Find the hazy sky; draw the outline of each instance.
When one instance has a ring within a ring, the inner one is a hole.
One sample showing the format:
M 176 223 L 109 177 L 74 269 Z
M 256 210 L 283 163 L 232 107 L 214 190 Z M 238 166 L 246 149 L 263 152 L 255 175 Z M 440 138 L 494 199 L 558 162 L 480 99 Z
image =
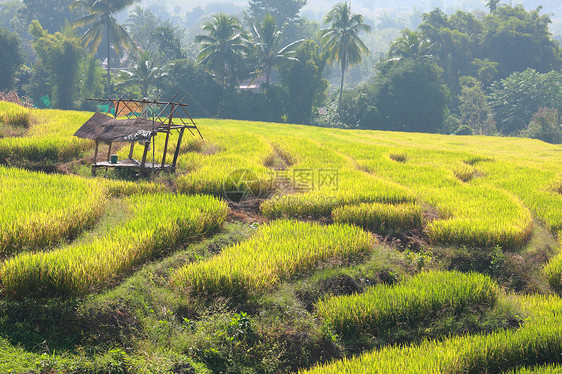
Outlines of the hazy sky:
M 439 7 L 448 13 L 461 9 L 467 11 L 477 9 L 485 9 L 485 0 L 423 0 L 419 1 L 409 0 L 351 0 L 352 9 L 356 12 L 360 13 L 367 17 L 374 18 L 379 16 L 384 13 L 410 13 L 414 8 L 424 11 L 430 10 Z M 165 6 L 169 12 L 177 13 L 179 11 L 183 13 L 199 6 L 205 8 L 211 4 L 221 3 L 242 8 L 247 6 L 249 0 L 170 0 L 163 2 L 160 0 L 142 0 L 141 5 L 156 5 Z M 523 4 L 526 9 L 534 9 L 541 4 L 544 8 L 542 13 L 555 13 L 555 18 L 559 18 L 562 14 L 562 1 L 558 0 L 521 0 L 519 1 L 502 1 L 502 3 Z M 308 3 L 303 10 L 303 13 L 310 17 L 314 15 L 319 17 L 336 4 L 344 0 L 308 0 Z
M 452 14 L 459 9 L 466 11 L 478 10 L 486 11 L 485 0 L 423 0 L 419 1 L 407 0 L 351 0 L 352 11 L 364 15 L 367 19 L 375 20 L 383 18 L 407 20 L 414 10 L 423 13 L 438 7 L 448 14 Z M 248 7 L 248 0 L 170 0 L 166 1 L 158 0 L 141 0 L 140 5 L 144 7 L 149 7 L 158 14 L 157 9 L 165 8 L 166 12 L 180 17 L 200 6 L 206 12 L 215 13 L 219 11 L 227 13 L 236 13 Z M 562 36 L 562 0 L 504 0 L 500 3 L 523 4 L 527 10 L 535 9 L 540 5 L 544 6 L 540 14 L 550 14 L 552 21 L 550 28 L 554 35 Z M 336 4 L 345 0 L 310 0 L 301 13 L 312 20 L 321 21 L 323 16 Z M 126 12 L 121 16 L 126 20 Z

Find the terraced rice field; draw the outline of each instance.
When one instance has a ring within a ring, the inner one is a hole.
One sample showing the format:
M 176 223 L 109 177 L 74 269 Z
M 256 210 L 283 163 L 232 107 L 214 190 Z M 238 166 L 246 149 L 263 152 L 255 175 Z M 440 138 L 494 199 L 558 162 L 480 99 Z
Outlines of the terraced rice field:
M 0 102 L 0 122 L 2 117 L 15 116 L 15 114 L 28 117 L 31 125 L 24 136 L 0 138 L 0 164 L 8 164 L 19 163 L 23 160 L 30 162 L 42 163 L 44 165 L 57 162 L 65 162 L 79 157 L 89 150 L 93 149 L 93 145 L 89 142 L 72 136 L 82 123 L 88 119 L 91 114 L 83 112 L 74 112 L 55 110 L 48 110 L 26 109 L 10 103 Z
M 330 217 L 335 208 L 366 203 L 402 204 L 410 201 L 429 208 L 433 220 L 424 222 L 425 233 L 436 243 L 450 243 L 516 249 L 527 241 L 533 228 L 533 217 L 544 223 L 555 234 L 562 228 L 562 197 L 558 188 L 562 179 L 560 146 L 525 139 L 472 136 L 454 136 L 338 130 L 236 121 L 200 120 L 199 124 L 204 130 L 205 141 L 195 141 L 179 159 L 179 165 L 187 173 L 178 180 L 180 191 L 221 194 L 222 183 L 232 171 L 242 168 L 251 170 L 263 184 L 273 186 L 266 196 L 276 193 L 273 198 L 262 203 L 262 213 L 271 218 Z M 326 183 L 321 174 L 333 170 L 337 170 L 337 184 Z M 283 170 L 272 170 L 266 166 L 273 159 L 279 160 Z
M 104 179 L 39 173 L 12 167 L 23 159 L 34 165 L 67 162 L 91 155 L 94 144 L 71 136 L 91 113 L 26 109 L 0 102 L 0 121 L 6 126 L 25 127 L 19 135 L 0 138 L 0 298 L 8 300 L 32 300 L 80 298 L 113 287 L 152 260 L 165 258 L 171 253 L 219 230 L 230 217 L 226 191 L 251 192 L 250 208 L 230 205 L 245 221 L 256 219 L 250 238 L 223 246 L 213 253 L 195 254 L 165 274 L 165 287 L 175 297 L 195 303 L 201 300 L 228 300 L 219 308 L 230 309 L 230 299 L 237 300 L 250 310 L 285 310 L 278 299 L 264 307 L 240 302 L 280 292 L 321 271 L 358 266 L 391 252 L 396 265 L 411 272 L 405 278 L 388 272 L 387 283 L 357 289 L 337 297 L 329 293 L 311 302 L 311 310 L 302 307 L 303 324 L 314 324 L 333 341 L 363 329 L 375 333 L 382 328 L 408 328 L 435 314 L 456 318 L 461 311 L 491 308 L 507 299 L 518 306 L 523 324 L 491 333 L 444 337 L 405 345 L 392 345 L 310 368 L 302 373 L 453 373 L 478 372 L 557 373 L 562 352 L 562 299 L 553 295 L 508 295 L 489 275 L 448 271 L 442 267 L 433 272 L 406 262 L 411 248 L 396 250 L 385 239 L 414 235 L 429 248 L 450 247 L 489 254 L 492 259 L 485 272 L 497 276 L 491 269 L 508 254 L 517 259 L 541 229 L 562 247 L 562 147 L 528 139 L 342 130 L 280 124 L 204 119 L 196 121 L 205 139 L 188 138 L 182 146 L 177 174 L 161 183 L 112 181 Z M 214 340 L 223 337 L 235 348 L 251 341 L 251 321 L 241 312 L 226 323 L 230 328 L 211 334 Z M 549 262 L 541 275 L 545 281 L 540 293 L 562 292 L 562 256 L 545 251 L 535 254 Z M 0 334 L 0 361 L 13 357 L 14 363 L 38 358 Z M 161 333 L 165 326 L 183 323 L 177 335 L 197 330 L 199 324 L 184 315 L 157 322 Z M 163 143 L 158 137 L 154 148 L 155 162 L 159 162 Z M 173 339 L 169 336 L 164 351 L 173 351 Z M 192 352 L 186 338 L 180 354 Z M 251 182 L 236 180 L 241 175 L 252 175 Z M 120 158 L 127 157 L 128 147 L 118 150 Z M 369 274 L 360 280 L 367 285 L 374 277 Z M 35 365 L 29 372 L 49 372 Z M 271 319 L 289 318 L 290 311 Z M 204 348 L 218 355 L 216 346 Z M 141 158 L 139 146 L 134 157 Z
M 176 287 L 199 293 L 222 294 L 234 296 L 238 293 L 264 290 L 299 273 L 304 273 L 313 269 L 319 264 L 359 257 L 371 250 L 374 240 L 367 233 L 355 227 L 344 225 L 333 225 L 325 227 L 320 225 L 293 221 L 277 221 L 259 229 L 252 239 L 225 249 L 220 254 L 206 261 L 186 266 L 174 274 L 173 281 Z
M 522 366 L 540 365 L 558 362 L 561 350 L 562 328 L 560 311 L 562 307 L 562 300 L 557 297 L 534 296 L 525 298 L 521 301 L 530 314 L 523 326 L 516 330 L 506 330 L 484 335 L 463 336 L 450 338 L 443 341 L 427 341 L 418 345 L 389 347 L 349 359 L 346 359 L 319 367 L 301 373 L 387 373 L 391 372 L 410 373 L 455 373 L 478 372 L 507 372 Z
M 78 232 L 94 223 L 103 212 L 106 200 L 105 191 L 100 183 L 89 183 L 81 178 L 69 176 L 55 176 L 2 167 L 0 165 L 0 200 L 2 204 L 2 210 L 0 214 L 0 257 L 4 258 L 15 253 L 56 245 L 63 238 L 75 236 Z
M 373 287 L 361 294 L 348 296 L 333 297 L 320 301 L 317 305 L 317 315 L 335 329 L 338 333 L 350 336 L 357 330 L 365 329 L 374 331 L 404 325 L 415 325 L 429 317 L 434 318 L 446 311 L 452 314 L 460 314 L 472 308 L 494 306 L 499 296 L 499 289 L 490 278 L 479 274 L 464 274 L 453 272 L 428 272 L 419 274 L 395 286 L 381 285 Z
M 228 208 L 224 203 L 212 197 L 199 197 L 179 196 L 168 194 L 152 194 L 148 195 L 134 195 L 124 199 L 124 208 L 132 217 L 121 224 L 113 226 L 99 237 L 61 247 L 52 251 L 28 254 L 24 253 L 6 260 L 0 268 L 0 278 L 7 296 L 20 297 L 32 295 L 47 296 L 64 296 L 81 294 L 110 280 L 128 273 L 134 267 L 162 252 L 172 249 L 180 243 L 185 243 L 217 230 L 225 220 Z

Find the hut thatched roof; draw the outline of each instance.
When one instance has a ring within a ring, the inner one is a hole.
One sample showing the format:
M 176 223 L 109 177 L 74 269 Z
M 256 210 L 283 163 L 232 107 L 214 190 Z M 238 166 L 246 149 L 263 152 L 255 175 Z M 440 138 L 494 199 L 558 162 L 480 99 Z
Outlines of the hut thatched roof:
M 154 124 L 153 121 L 144 118 L 124 119 L 115 119 L 99 112 L 97 112 L 76 131 L 74 136 L 81 138 L 94 140 L 101 142 L 137 142 L 148 141 L 157 132 L 158 124 Z

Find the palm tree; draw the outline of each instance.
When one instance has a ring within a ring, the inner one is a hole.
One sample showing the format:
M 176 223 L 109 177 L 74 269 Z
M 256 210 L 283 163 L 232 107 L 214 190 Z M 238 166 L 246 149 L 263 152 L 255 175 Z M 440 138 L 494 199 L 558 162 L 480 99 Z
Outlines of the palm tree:
M 136 43 L 139 48 L 148 49 L 149 47 L 151 37 L 157 27 L 162 23 L 159 17 L 153 13 L 148 9 L 144 9 L 137 4 L 129 14 L 125 25 L 129 33 Z
M 433 58 L 433 51 L 437 43 L 432 43 L 419 32 L 406 29 L 402 32 L 402 36 L 391 44 L 389 55 L 392 57 L 388 61 L 397 61 L 405 59 L 420 60 L 420 59 Z
M 258 75 L 264 71 L 267 85 L 270 86 L 270 79 L 273 68 L 283 61 L 296 61 L 296 59 L 290 56 L 296 46 L 305 39 L 302 39 L 291 43 L 281 48 L 282 36 L 283 30 L 278 28 L 274 17 L 267 13 L 264 17 L 263 22 L 254 24 L 253 29 L 255 38 L 254 41 L 256 52 L 259 62 L 260 69 Z
M 142 51 L 137 60 L 133 65 L 132 69 L 128 70 L 120 70 L 120 77 L 121 81 L 115 85 L 115 88 L 137 86 L 141 89 L 141 94 L 144 98 L 148 96 L 149 88 L 152 86 L 159 86 L 161 79 L 167 75 L 161 67 L 156 66 L 153 57 L 149 51 Z
M 122 26 L 118 24 L 113 14 L 122 10 L 136 2 L 138 0 L 77 0 L 72 3 L 72 8 L 81 7 L 87 10 L 89 14 L 78 19 L 73 23 L 73 27 L 80 27 L 90 25 L 81 38 L 87 48 L 89 46 L 91 51 L 95 53 L 102 41 L 105 32 L 107 43 L 107 90 L 108 98 L 111 93 L 110 54 L 111 43 L 117 54 L 120 54 L 121 47 L 129 50 L 134 49 L 134 43 Z
M 211 20 L 203 24 L 203 30 L 207 32 L 207 35 L 197 35 L 195 41 L 201 44 L 201 49 L 197 57 L 199 61 L 205 65 L 208 71 L 214 74 L 217 81 L 221 87 L 224 87 L 228 81 L 236 81 L 240 76 L 241 68 L 244 63 L 244 57 L 251 52 L 247 34 L 243 29 L 238 19 L 221 13 L 213 16 Z
M 341 79 L 338 111 L 341 104 L 344 79 L 344 75 L 349 65 L 361 63 L 363 53 L 368 54 L 368 49 L 358 35 L 361 31 L 370 32 L 370 26 L 363 23 L 363 16 L 358 14 L 351 14 L 350 4 L 346 3 L 337 4 L 324 18 L 324 24 L 331 24 L 329 27 L 320 31 L 320 37 L 324 48 L 327 52 L 328 56 L 327 62 L 330 63 L 336 61 L 340 65 L 342 73 Z
M 485 5 L 490 9 L 490 13 L 495 13 L 497 9 L 499 4 L 499 0 L 488 0 Z

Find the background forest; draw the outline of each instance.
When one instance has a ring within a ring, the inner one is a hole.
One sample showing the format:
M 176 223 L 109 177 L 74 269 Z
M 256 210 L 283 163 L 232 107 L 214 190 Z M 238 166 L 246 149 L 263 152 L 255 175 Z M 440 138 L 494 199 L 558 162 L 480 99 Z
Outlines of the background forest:
M 558 17 L 560 6 L 556 1 L 526 1 L 521 5 L 507 5 L 495 0 L 457 3 L 437 1 L 421 2 L 414 7 L 407 2 L 377 2 L 357 1 L 352 4 L 306 0 L 275 1 L 267 0 L 232 1 L 228 3 L 168 2 L 121 0 L 5 0 L 0 6 L 0 92 L 16 91 L 18 97 L 38 107 L 89 110 L 97 109 L 83 98 L 113 96 L 184 98 L 193 116 L 298 123 L 334 127 L 463 134 L 525 136 L 553 143 L 562 143 L 560 114 L 562 103 L 562 54 L 559 44 L 562 34 Z

